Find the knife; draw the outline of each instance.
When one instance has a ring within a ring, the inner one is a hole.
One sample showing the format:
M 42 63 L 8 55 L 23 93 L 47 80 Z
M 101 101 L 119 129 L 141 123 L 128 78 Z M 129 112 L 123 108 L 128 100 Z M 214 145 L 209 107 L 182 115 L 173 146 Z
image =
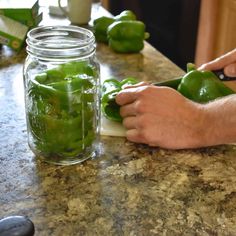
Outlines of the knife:
M 225 75 L 223 69 L 219 70 L 214 70 L 213 73 L 222 81 L 232 81 L 236 80 L 236 77 L 229 77 Z
M 182 77 L 177 77 L 177 78 L 170 80 L 164 81 L 153 83 L 153 85 L 158 86 L 165 86 L 170 87 L 174 89 L 177 89 L 182 79 Z M 236 80 L 236 77 L 229 77 L 225 75 L 223 69 L 219 70 L 217 70 L 211 71 L 220 79 L 218 80 L 225 81 L 232 81 Z

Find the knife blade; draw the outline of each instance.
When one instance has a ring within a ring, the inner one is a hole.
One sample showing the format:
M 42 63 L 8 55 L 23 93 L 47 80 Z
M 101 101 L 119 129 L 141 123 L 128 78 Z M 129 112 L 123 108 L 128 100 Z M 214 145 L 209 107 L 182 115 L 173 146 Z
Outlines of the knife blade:
M 153 83 L 153 85 L 158 86 L 165 86 L 170 87 L 174 89 L 177 89 L 179 84 L 180 84 L 180 83 L 182 79 L 182 77 L 179 77 L 169 80 L 158 82 Z

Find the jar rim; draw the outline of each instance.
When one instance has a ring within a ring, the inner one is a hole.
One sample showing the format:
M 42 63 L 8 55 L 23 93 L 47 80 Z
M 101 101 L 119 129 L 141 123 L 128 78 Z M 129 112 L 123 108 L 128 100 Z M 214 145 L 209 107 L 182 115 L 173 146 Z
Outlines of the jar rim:
M 77 26 L 69 25 L 70 26 L 58 25 L 53 26 L 39 26 L 30 30 L 27 34 L 27 40 L 26 38 L 27 48 L 27 52 L 31 55 L 35 56 L 40 57 L 60 58 L 65 56 L 68 57 L 74 57 L 82 53 L 84 57 L 85 56 L 90 54 L 95 51 L 95 37 L 92 31 L 88 29 Z
M 87 39 L 83 41 L 80 41 L 70 46 L 73 48 L 79 45 L 87 44 L 91 42 L 94 42 L 94 36 L 93 32 L 87 29 L 77 26 L 71 26 L 73 25 L 68 26 L 56 25 L 54 26 L 39 26 L 30 30 L 27 34 L 27 39 L 26 41 L 28 45 L 32 43 L 37 45 L 37 44 L 41 43 L 41 39 L 38 38 L 41 37 L 42 37 L 42 32 L 46 32 L 47 31 L 51 33 L 49 34 L 48 32 L 47 35 L 56 35 L 52 32 L 54 31 L 61 34 L 66 31 L 81 33 L 85 34 L 87 37 Z M 60 44 L 57 46 L 60 47 Z M 46 45 L 43 46 L 47 47 Z

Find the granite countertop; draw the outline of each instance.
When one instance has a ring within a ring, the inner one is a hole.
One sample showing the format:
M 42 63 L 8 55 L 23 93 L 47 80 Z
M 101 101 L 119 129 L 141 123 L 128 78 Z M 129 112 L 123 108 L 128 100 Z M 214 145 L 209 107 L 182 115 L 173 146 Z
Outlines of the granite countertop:
M 0 50 L 0 199 L 0 218 L 12 215 L 26 215 L 34 222 L 36 231 L 35 235 L 43 236 L 106 235 L 230 235 L 236 235 L 236 145 L 225 145 L 201 149 L 172 151 L 129 142 L 124 138 L 102 136 L 97 148 L 98 154 L 94 159 L 90 159 L 80 164 L 68 166 L 58 166 L 48 164 L 38 161 L 28 147 L 24 109 L 22 68 L 26 54 L 25 49 L 16 55 L 4 45 Z M 97 44 L 97 56 L 101 66 L 101 78 L 105 79 L 111 76 L 122 78 L 128 76 L 135 76 L 141 80 L 152 81 L 159 81 L 168 79 L 184 74 L 179 68 L 152 47 L 146 43 L 143 51 L 139 54 L 131 54 L 123 55 L 113 53 L 106 45 Z

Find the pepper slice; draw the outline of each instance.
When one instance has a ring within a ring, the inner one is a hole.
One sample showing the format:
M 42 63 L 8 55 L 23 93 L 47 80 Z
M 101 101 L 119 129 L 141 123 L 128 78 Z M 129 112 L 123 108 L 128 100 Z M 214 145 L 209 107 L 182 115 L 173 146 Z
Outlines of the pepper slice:
M 119 111 L 120 110 L 120 106 L 116 103 L 115 98 L 119 91 L 120 91 L 125 88 L 124 87 L 136 84 L 138 83 L 138 80 L 132 77 L 128 77 L 119 82 L 118 80 L 114 78 L 108 79 L 104 81 L 101 90 L 101 96 L 102 94 L 101 103 L 101 109 L 103 114 L 107 119 L 119 122 L 123 121 Z

